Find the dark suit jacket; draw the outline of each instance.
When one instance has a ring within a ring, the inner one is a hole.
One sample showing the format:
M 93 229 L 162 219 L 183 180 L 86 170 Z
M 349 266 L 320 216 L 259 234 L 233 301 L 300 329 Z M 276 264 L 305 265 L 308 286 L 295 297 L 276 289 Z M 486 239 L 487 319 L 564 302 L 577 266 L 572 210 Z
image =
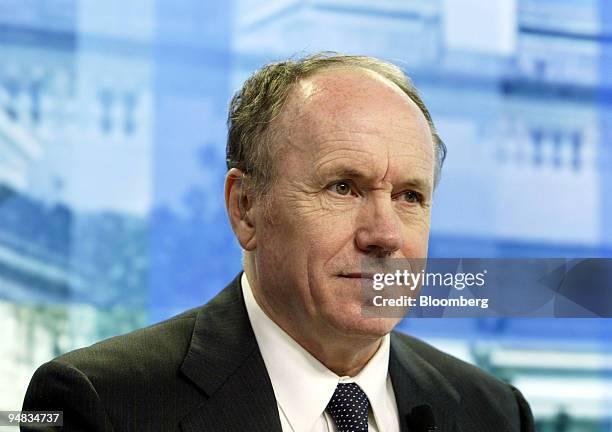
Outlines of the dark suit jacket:
M 188 311 L 167 321 L 66 354 L 43 365 L 34 374 L 25 397 L 23 410 L 64 410 L 64 431 L 176 431 L 281 432 L 278 410 L 272 386 L 247 316 L 238 278 L 205 306 Z M 439 351 L 423 342 L 394 331 L 391 337 L 390 373 L 399 411 L 402 431 L 409 431 L 408 416 L 414 406 L 427 404 L 432 407 L 439 431 L 488 432 L 533 431 L 533 423 L 529 406 L 517 390 L 474 367 Z M 21 427 L 23 431 L 45 430 Z

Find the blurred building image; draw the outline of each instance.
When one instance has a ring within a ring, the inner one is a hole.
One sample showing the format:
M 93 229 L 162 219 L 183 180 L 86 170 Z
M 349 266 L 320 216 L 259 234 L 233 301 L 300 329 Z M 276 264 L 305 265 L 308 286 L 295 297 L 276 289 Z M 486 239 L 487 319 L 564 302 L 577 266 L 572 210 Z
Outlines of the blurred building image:
M 402 66 L 418 87 L 449 150 L 433 209 L 430 257 L 612 257 L 612 3 L 604 0 L 380 0 L 237 0 L 222 2 L 136 0 L 107 2 L 11 0 L 0 4 L 0 328 L 5 334 L 0 350 L 0 410 L 19 410 L 28 380 L 38 365 L 68 350 L 154 322 L 210 300 L 241 268 L 240 251 L 227 222 L 222 195 L 225 166 L 225 117 L 230 96 L 255 69 L 268 62 L 323 50 L 378 56 Z M 399 327 L 518 386 L 530 402 L 541 431 L 612 431 L 612 321 L 602 319 L 405 319 Z

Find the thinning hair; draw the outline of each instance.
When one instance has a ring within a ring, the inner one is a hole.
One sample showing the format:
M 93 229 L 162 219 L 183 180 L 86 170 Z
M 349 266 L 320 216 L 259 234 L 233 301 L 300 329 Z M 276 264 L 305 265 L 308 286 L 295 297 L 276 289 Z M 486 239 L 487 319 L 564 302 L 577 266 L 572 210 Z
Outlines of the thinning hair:
M 237 168 L 245 174 L 249 181 L 243 186 L 253 190 L 257 198 L 263 198 L 269 190 L 276 176 L 275 154 L 279 149 L 275 142 L 272 124 L 274 120 L 281 112 L 293 88 L 298 82 L 324 70 L 335 68 L 359 68 L 375 72 L 398 86 L 418 107 L 428 122 L 433 140 L 435 158 L 434 177 L 434 187 L 438 184 L 442 167 L 447 151 L 444 143 L 437 134 L 431 115 L 408 76 L 397 66 L 373 57 L 345 55 L 332 52 L 322 52 L 297 59 L 268 64 L 249 77 L 231 100 L 228 116 L 228 135 L 226 151 L 226 160 L 228 169 Z

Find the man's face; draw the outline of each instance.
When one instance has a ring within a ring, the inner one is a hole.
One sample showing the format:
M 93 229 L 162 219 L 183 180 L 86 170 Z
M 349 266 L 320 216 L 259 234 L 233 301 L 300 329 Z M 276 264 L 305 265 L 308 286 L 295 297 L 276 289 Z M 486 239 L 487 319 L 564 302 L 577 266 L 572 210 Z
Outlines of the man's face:
M 434 155 L 432 137 L 427 121 L 414 102 L 392 83 L 369 71 L 341 69 L 325 71 L 299 83 L 290 96 L 282 115 L 276 120 L 278 152 L 276 181 L 271 189 L 271 218 L 267 220 L 262 211 L 256 211 L 255 227 L 256 235 L 255 257 L 256 297 L 268 314 L 287 331 L 311 340 L 321 340 L 318 336 L 334 334 L 341 336 L 377 338 L 389 332 L 398 322 L 398 318 L 364 318 L 361 312 L 361 262 L 363 258 L 425 258 L 427 254 L 434 169 Z

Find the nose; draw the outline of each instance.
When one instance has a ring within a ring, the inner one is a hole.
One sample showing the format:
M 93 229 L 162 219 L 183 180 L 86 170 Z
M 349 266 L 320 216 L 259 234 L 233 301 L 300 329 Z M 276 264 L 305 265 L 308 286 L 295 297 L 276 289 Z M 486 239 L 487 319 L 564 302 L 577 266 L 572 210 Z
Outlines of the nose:
M 387 195 L 370 199 L 361 209 L 356 238 L 357 247 L 370 255 L 381 257 L 389 256 L 398 250 L 403 246 L 402 227 L 398 216 L 395 211 L 393 203 L 390 197 Z

